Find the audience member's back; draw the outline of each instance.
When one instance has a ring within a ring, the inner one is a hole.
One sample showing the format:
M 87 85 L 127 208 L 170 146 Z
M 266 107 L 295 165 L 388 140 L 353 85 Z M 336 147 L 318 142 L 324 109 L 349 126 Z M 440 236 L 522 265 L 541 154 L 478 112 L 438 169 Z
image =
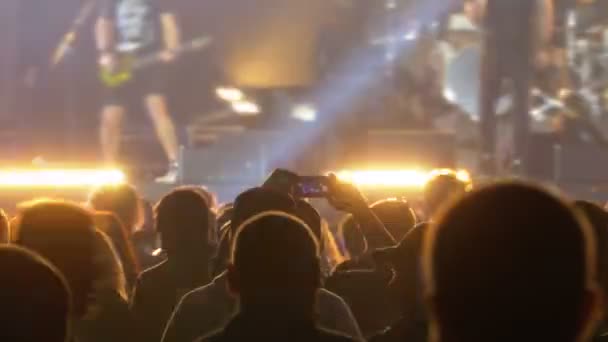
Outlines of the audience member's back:
M 233 250 L 232 263 L 229 270 L 229 287 L 239 298 L 240 310 L 223 331 L 203 341 L 300 341 L 313 342 L 320 341 L 351 341 L 348 338 L 316 328 L 315 309 L 316 295 L 320 285 L 319 247 L 318 242 L 306 224 L 293 216 L 278 212 L 268 212 L 259 215 L 243 223 L 236 233 Z
M 597 275 L 599 286 L 602 290 L 604 294 L 601 308 L 603 312 L 603 320 L 599 327 L 594 340 L 596 342 L 608 340 L 608 312 L 608 298 L 605 297 L 608 292 L 608 213 L 600 206 L 592 202 L 584 201 L 576 201 L 574 204 L 576 208 L 584 213 L 589 221 L 596 237 L 598 262 L 597 265 Z
M 77 340 L 83 342 L 112 340 L 117 342 L 130 340 L 130 321 L 126 303 L 119 292 L 124 292 L 124 275 L 118 258 L 108 238 L 102 233 L 95 229 L 92 214 L 76 204 L 54 201 L 42 201 L 33 203 L 23 210 L 20 215 L 16 243 L 39 253 L 46 258 L 64 274 L 72 291 L 74 307 L 73 316 L 74 334 Z
M 74 204 L 52 201 L 31 202 L 20 214 L 17 231 L 16 243 L 37 252 L 48 260 L 63 273 L 70 287 L 73 297 L 73 314 L 80 319 L 87 313 L 89 302 L 89 297 L 92 291 L 96 273 L 94 260 L 95 256 L 95 231 L 92 216 L 85 210 Z
M 523 340 L 576 341 L 596 317 L 595 250 L 591 230 L 568 205 L 545 191 L 517 183 L 493 186 L 474 192 L 455 204 L 441 216 L 427 234 L 423 251 L 423 265 L 426 295 L 431 313 L 431 335 L 442 341 L 519 341 Z
M 189 342 L 198 337 L 203 336 L 223 327 L 234 314 L 237 308 L 237 302 L 229 293 L 226 286 L 227 280 L 226 264 L 230 258 L 232 243 L 237 223 L 241 224 L 259 213 L 271 210 L 291 213 L 295 213 L 295 202 L 289 195 L 273 190 L 262 188 L 255 188 L 246 191 L 236 198 L 232 219 L 232 225 L 223 232 L 218 258 L 219 272 L 210 284 L 194 290 L 183 297 L 176 308 L 168 323 L 163 336 L 162 342 Z M 353 336 L 360 337 L 360 331 L 353 316 L 345 302 L 340 297 L 322 288 L 318 293 L 319 313 L 320 322 L 323 327 L 335 330 Z M 276 239 L 271 242 L 279 244 L 282 240 Z
M 372 204 L 371 209 L 396 241 L 401 241 L 406 234 L 417 224 L 417 217 L 407 201 L 394 199 L 385 199 Z M 379 246 L 368 246 L 373 249 L 375 249 Z
M 0 248 L 0 272 L 4 275 L 0 285 L 0 297 L 2 321 L 0 331 L 0 341 L 23 342 L 64 342 L 69 340 L 69 326 L 71 298 L 67 283 L 58 270 L 40 256 L 22 248 L 4 246 Z
M 144 272 L 139 278 L 132 303 L 132 310 L 137 322 L 141 341 L 160 341 L 165 325 L 171 314 L 177 301 L 185 294 L 195 288 L 207 284 L 210 280 L 209 263 L 214 251 L 212 243 L 215 232 L 213 225 L 214 217 L 205 199 L 198 193 L 189 189 L 180 189 L 172 192 L 164 197 L 155 208 L 157 230 L 160 234 L 162 247 L 168 258 L 160 264 Z

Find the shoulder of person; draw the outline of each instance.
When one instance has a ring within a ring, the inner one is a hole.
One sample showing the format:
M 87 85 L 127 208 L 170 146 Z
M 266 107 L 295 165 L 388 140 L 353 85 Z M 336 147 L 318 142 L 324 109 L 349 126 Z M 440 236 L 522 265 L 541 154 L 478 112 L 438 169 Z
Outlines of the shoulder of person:
M 168 274 L 168 269 L 166 260 L 145 270 L 141 272 L 137 278 L 136 286 L 139 287 L 147 287 L 145 288 L 156 287 L 160 283 L 166 282 L 169 276 Z
M 220 342 L 224 340 L 225 339 L 224 336 L 223 331 L 219 331 L 221 332 L 216 332 L 199 338 L 194 341 L 196 342 Z
M 341 305 L 345 303 L 342 297 L 335 293 L 325 288 L 320 288 L 318 294 L 318 298 L 319 302 L 329 303 Z
M 318 328 L 318 337 L 319 337 L 318 341 L 321 342 L 353 342 L 356 340 L 340 333 L 323 328 Z

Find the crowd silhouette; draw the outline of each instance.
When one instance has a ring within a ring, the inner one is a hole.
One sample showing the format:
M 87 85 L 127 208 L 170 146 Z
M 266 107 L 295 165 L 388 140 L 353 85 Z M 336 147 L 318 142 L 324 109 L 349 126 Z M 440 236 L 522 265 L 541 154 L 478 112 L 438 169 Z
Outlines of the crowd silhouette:
M 78 342 L 103 341 L 182 342 L 205 341 L 362 341 L 384 342 L 461 341 L 606 341 L 605 298 L 608 293 L 608 212 L 597 203 L 569 198 L 550 189 L 516 180 L 473 186 L 450 173 L 433 177 L 424 188 L 422 203 L 399 198 L 370 203 L 356 187 L 329 175 L 326 202 L 345 216 L 335 227 L 309 201 L 296 195 L 289 186 L 272 186 L 273 182 L 244 191 L 230 203 L 220 205 L 208 189 L 196 186 L 176 187 L 145 213 L 146 203 L 132 185 L 105 186 L 93 192 L 87 204 L 45 199 L 20 204 L 16 216 L 0 215 L 0 268 L 5 275 L 0 287 L 3 308 L 0 341 L 45 341 Z

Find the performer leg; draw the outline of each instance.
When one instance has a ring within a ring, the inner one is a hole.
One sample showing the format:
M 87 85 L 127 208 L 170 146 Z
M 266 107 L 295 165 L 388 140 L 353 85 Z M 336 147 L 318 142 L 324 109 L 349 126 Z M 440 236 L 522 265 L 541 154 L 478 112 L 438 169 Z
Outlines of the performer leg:
M 124 116 L 124 109 L 122 106 L 114 105 L 107 105 L 103 108 L 100 129 L 100 139 L 103 157 L 105 162 L 112 164 L 117 162 L 117 157 L 119 153 L 122 127 L 122 123 Z
M 530 126 L 529 111 L 530 113 L 530 99 L 531 77 L 532 69 L 530 64 L 525 61 L 520 62 L 519 70 L 514 70 L 513 78 L 513 88 L 515 102 L 514 105 L 514 154 L 514 161 L 519 171 L 525 173 L 528 151 L 528 145 Z
M 495 113 L 497 101 L 499 97 L 501 89 L 501 82 L 500 73 L 498 69 L 495 52 L 486 47 L 482 64 L 480 113 L 481 145 L 481 171 L 489 175 L 493 175 L 496 171 L 496 159 L 495 161 L 496 146 L 497 122 Z
M 159 140 L 168 158 L 170 163 L 176 163 L 178 160 L 178 156 L 179 146 L 174 123 L 169 113 L 167 103 L 165 97 L 159 94 L 150 94 L 145 97 L 145 102 L 148 113 L 152 120 Z

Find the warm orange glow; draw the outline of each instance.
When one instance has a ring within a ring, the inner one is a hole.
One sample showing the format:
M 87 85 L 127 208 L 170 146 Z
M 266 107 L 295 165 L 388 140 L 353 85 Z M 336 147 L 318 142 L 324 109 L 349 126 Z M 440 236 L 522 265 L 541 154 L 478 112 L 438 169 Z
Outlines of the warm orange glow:
M 126 176 L 121 170 L 115 169 L 6 169 L 0 171 L 0 187 L 20 187 L 24 188 L 33 187 L 56 187 L 60 188 L 69 187 L 80 187 L 122 184 L 126 182 Z
M 336 175 L 340 181 L 351 183 L 361 187 L 382 187 L 405 188 L 423 188 L 429 180 L 436 175 L 445 174 L 454 174 L 460 180 L 464 182 L 471 182 L 471 177 L 468 171 L 464 170 L 439 169 L 428 171 L 418 169 L 405 169 L 401 170 L 344 170 L 336 172 Z

